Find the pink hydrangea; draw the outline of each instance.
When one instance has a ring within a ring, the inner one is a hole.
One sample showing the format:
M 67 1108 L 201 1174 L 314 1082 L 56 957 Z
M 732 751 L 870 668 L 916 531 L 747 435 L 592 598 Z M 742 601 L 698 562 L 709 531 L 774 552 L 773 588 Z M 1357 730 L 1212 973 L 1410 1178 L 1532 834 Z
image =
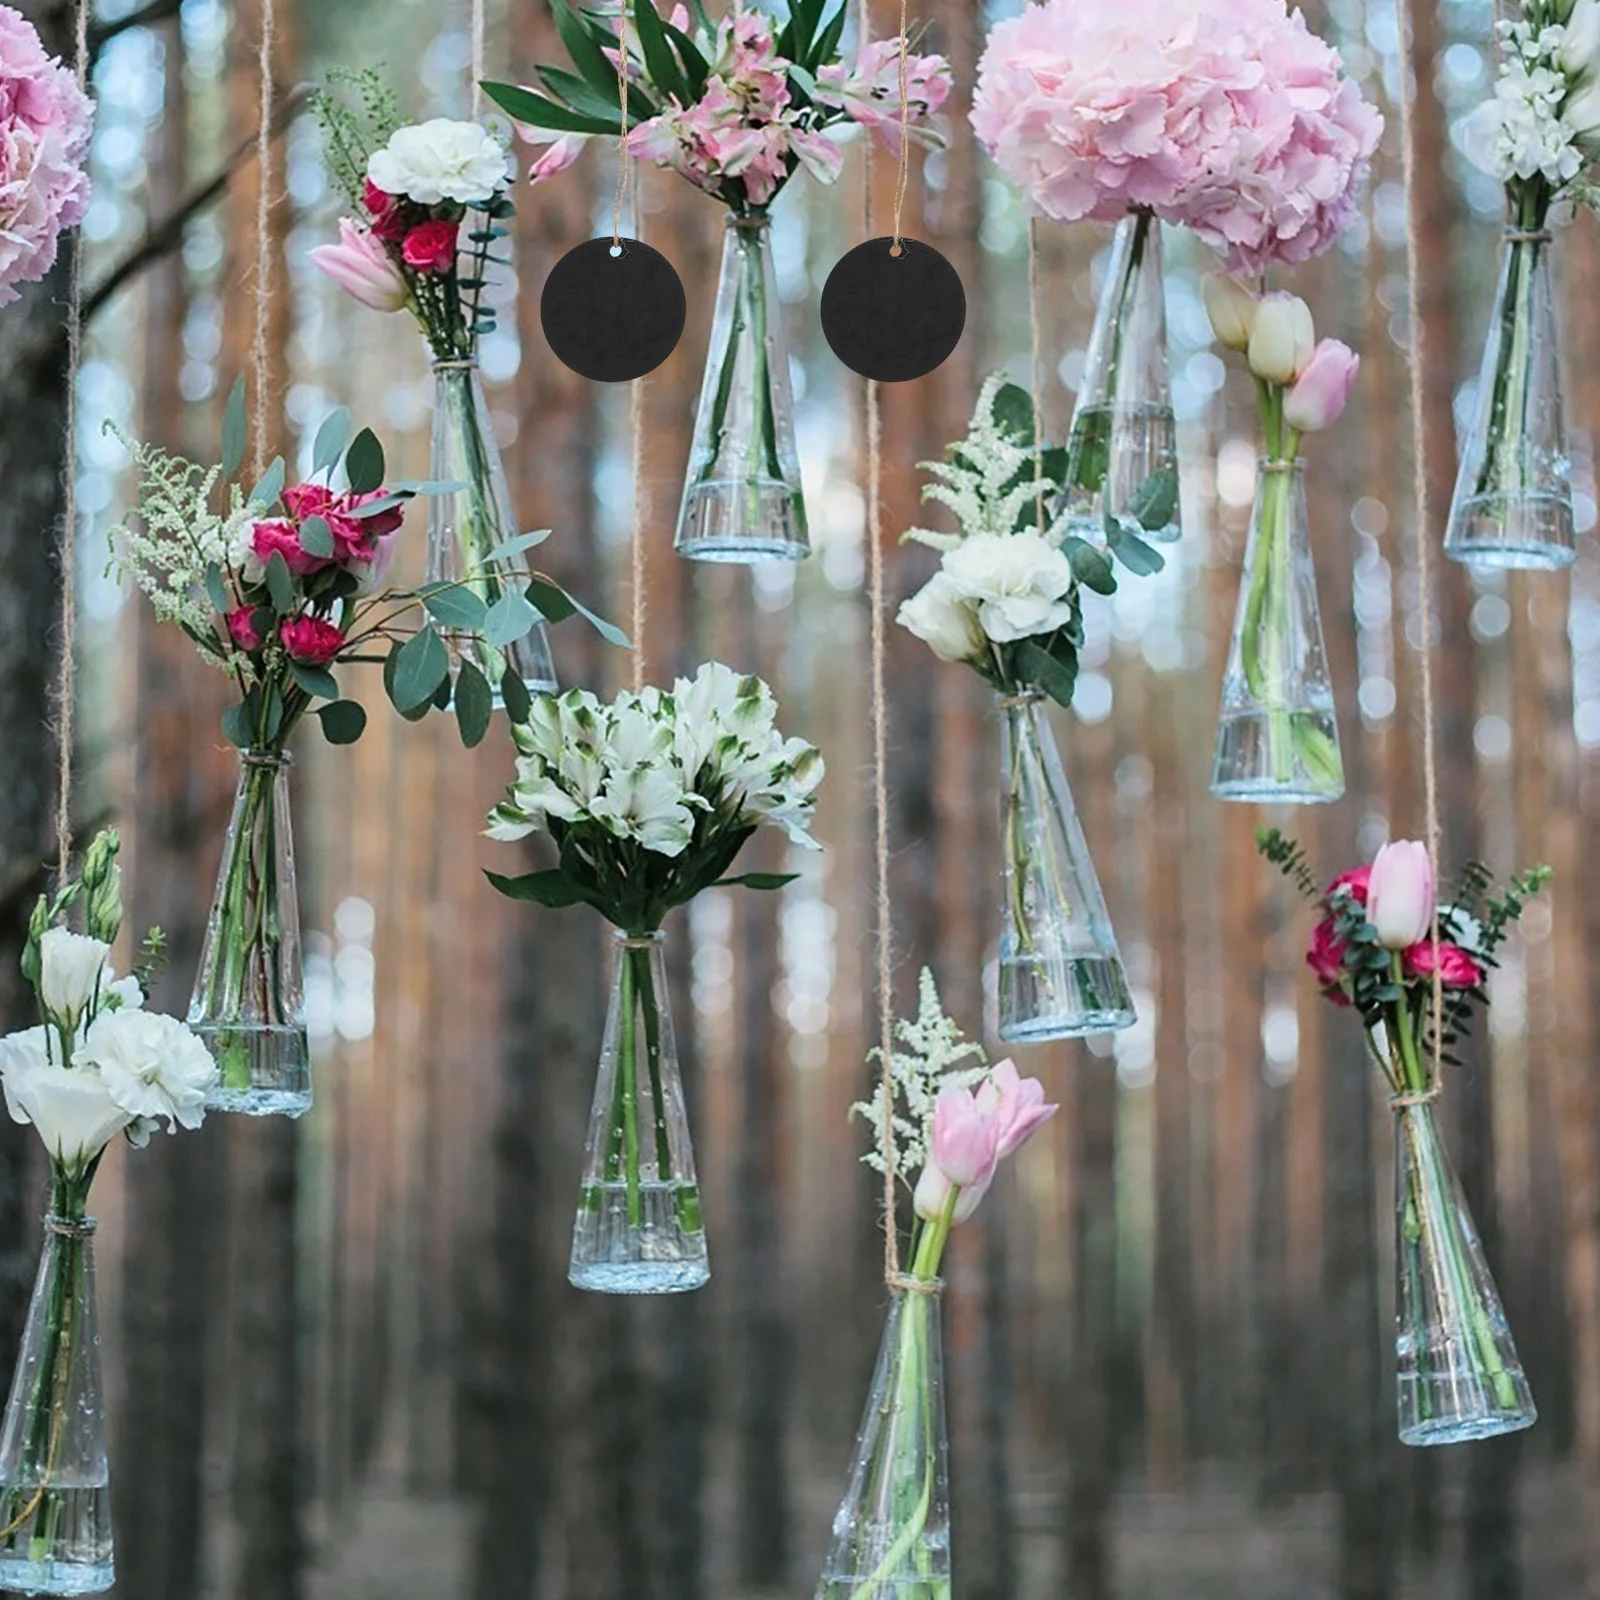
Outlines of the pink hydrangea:
M 994 27 L 979 70 L 972 117 L 975 133 L 1033 210 L 1057 220 L 1115 220 L 1132 207 L 1150 208 L 1166 221 L 1187 226 L 1224 254 L 1230 272 L 1255 275 L 1273 264 L 1304 261 L 1326 249 L 1351 220 L 1383 119 L 1343 74 L 1339 55 L 1279 0 L 1047 0 Z
M 61 230 L 78 225 L 88 204 L 88 182 L 83 166 L 89 143 L 92 109 L 71 71 L 47 55 L 32 24 L 16 10 L 0 4 L 0 306 L 17 299 L 16 284 L 42 279 L 55 262 Z

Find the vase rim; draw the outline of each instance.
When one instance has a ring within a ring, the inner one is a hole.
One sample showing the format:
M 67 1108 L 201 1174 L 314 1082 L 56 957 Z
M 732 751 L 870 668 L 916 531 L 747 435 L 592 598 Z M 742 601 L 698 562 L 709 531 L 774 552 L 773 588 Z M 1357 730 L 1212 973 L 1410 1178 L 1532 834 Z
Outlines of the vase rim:
M 1553 232 L 1548 226 L 1539 228 L 1525 228 L 1511 224 L 1505 224 L 1502 229 L 1502 240 L 1507 243 L 1514 244 L 1526 243 L 1538 245 L 1553 243 Z
M 66 1217 L 52 1211 L 44 1214 L 43 1223 L 45 1230 L 49 1233 L 68 1238 L 87 1238 L 93 1236 L 98 1226 L 98 1220 L 91 1216 L 75 1217 Z
M 903 1274 L 886 1285 L 891 1296 L 898 1302 L 919 1299 L 941 1300 L 945 1287 L 945 1280 L 939 1276 L 929 1279 L 920 1279 L 908 1274 Z
M 615 927 L 612 931 L 614 943 L 619 947 L 643 949 L 658 946 L 664 941 L 664 930 L 659 929 L 645 932 L 631 932 Z
M 1048 699 L 1045 691 L 1035 686 L 1029 686 L 1012 693 L 997 696 L 996 706 L 1002 710 L 1010 710 L 1039 704 Z
M 292 766 L 293 762 L 292 753 L 286 749 L 277 749 L 266 747 L 251 746 L 240 749 L 240 760 L 242 764 L 250 766 L 267 767 Z
M 1299 456 L 1287 461 L 1283 459 L 1262 455 L 1257 457 L 1256 467 L 1259 472 L 1274 474 L 1289 474 L 1297 476 L 1302 475 L 1304 467 L 1304 458 Z
M 435 374 L 452 371 L 476 371 L 479 366 L 479 358 L 475 355 L 467 357 L 456 357 L 441 359 L 435 359 L 430 362 L 430 370 Z
M 752 230 L 761 230 L 769 227 L 771 223 L 770 213 L 764 211 L 752 214 L 736 212 L 730 209 L 725 216 L 725 227 Z

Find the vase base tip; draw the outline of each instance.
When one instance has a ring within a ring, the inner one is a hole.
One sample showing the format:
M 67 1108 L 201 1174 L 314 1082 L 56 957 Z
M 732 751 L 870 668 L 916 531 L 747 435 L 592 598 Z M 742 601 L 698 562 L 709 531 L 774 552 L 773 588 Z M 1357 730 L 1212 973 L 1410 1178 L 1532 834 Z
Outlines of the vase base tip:
M 1127 1029 L 1138 1020 L 1119 957 L 1112 954 L 1035 959 L 1001 958 L 999 1036 L 1005 1043 L 1028 1043 L 1082 1037 Z
M 685 558 L 715 563 L 750 564 L 773 560 L 801 561 L 810 555 L 810 547 L 804 503 L 797 487 L 777 480 L 735 481 L 702 484 L 686 497 L 679 520 L 674 548 Z
M 51 1560 L 28 1560 L 0 1552 L 0 1591 L 17 1592 L 31 1596 L 72 1596 L 103 1593 L 112 1589 L 115 1581 L 114 1566 L 111 1560 L 100 1562 L 71 1562 Z
M 1469 1416 L 1439 1417 L 1399 1427 L 1399 1440 L 1404 1445 L 1424 1448 L 1485 1440 L 1528 1429 L 1537 1421 L 1537 1410 L 1531 1404 L 1525 1408 Z
M 1254 705 L 1224 713 L 1219 725 L 1210 788 L 1213 798 L 1237 803 L 1303 805 L 1329 803 L 1343 797 L 1345 786 L 1335 715 L 1330 699 L 1327 705 L 1296 711 L 1271 712 Z
M 279 1090 L 260 1088 L 219 1088 L 208 1095 L 205 1103 L 207 1111 L 238 1114 L 257 1117 L 276 1116 L 298 1118 L 309 1112 L 313 1103 L 311 1090 Z
M 1489 494 L 1465 500 L 1453 509 L 1443 548 L 1448 556 L 1469 566 L 1498 570 L 1563 570 L 1575 561 L 1575 525 L 1571 495 L 1551 491 L 1520 494 Z
M 588 1292 L 626 1296 L 652 1296 L 685 1293 L 697 1290 L 709 1281 L 709 1265 L 703 1258 L 673 1262 L 575 1263 L 569 1269 L 568 1281 L 573 1287 Z

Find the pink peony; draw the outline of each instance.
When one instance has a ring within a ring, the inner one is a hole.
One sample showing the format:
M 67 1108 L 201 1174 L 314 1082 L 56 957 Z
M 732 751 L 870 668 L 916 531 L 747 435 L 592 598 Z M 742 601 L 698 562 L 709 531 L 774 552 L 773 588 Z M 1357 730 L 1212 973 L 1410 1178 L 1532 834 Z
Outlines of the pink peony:
M 57 257 L 60 231 L 80 222 L 87 205 L 89 188 L 84 168 L 93 110 L 71 71 L 47 55 L 32 24 L 16 10 L 0 4 L 0 306 L 17 299 L 15 284 L 39 280 L 49 272 Z
M 338 627 L 326 620 L 308 615 L 284 620 L 280 629 L 280 637 L 285 651 L 292 659 L 307 665 L 325 665 L 335 659 L 344 645 L 344 636 Z
M 1485 973 L 1479 962 L 1463 948 L 1450 942 L 1441 941 L 1438 950 L 1438 965 L 1442 983 L 1445 987 L 1476 988 L 1484 983 Z M 1406 971 L 1413 977 L 1431 980 L 1434 969 L 1434 953 L 1431 940 L 1422 940 L 1406 949 L 1403 956 Z
M 310 555 L 301 547 L 297 526 L 280 518 L 255 523 L 252 535 L 252 549 L 256 559 L 265 567 L 275 553 L 282 556 L 291 574 L 307 577 L 328 565 L 326 561 Z
M 255 621 L 255 608 L 250 606 L 240 606 L 229 612 L 225 620 L 229 634 L 235 645 L 246 651 L 254 651 L 260 648 L 264 641 Z
M 433 219 L 417 224 L 406 233 L 402 245 L 402 254 L 406 264 L 419 271 L 440 276 L 452 270 L 456 259 L 458 224 L 441 219 Z
M 1340 57 L 1279 0 L 1046 0 L 995 26 L 981 62 L 971 118 L 976 135 L 1035 211 L 1058 220 L 1116 220 L 1130 208 L 1151 208 L 1165 221 L 1188 226 L 1225 255 L 1230 272 L 1256 276 L 1274 262 L 1301 262 L 1321 252 L 1349 224 L 1383 121 L 1341 71 Z

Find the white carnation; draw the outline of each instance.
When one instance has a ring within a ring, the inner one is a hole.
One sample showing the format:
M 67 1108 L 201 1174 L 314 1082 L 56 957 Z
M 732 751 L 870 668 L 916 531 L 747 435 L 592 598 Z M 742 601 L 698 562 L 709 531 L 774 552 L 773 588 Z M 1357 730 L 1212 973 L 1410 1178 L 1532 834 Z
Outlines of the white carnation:
M 1068 599 L 1075 584 L 1070 564 L 1060 550 L 1035 532 L 1011 534 L 986 534 L 970 537 L 943 556 L 943 570 L 955 592 L 976 605 L 980 624 L 989 639 L 1002 644 L 1052 632 L 1071 620 L 1072 609 Z
M 219 1078 L 217 1065 L 205 1043 L 183 1023 L 162 1013 L 121 1009 L 102 1013 L 90 1027 L 75 1057 L 79 1070 L 91 1069 L 98 1073 L 109 1096 L 131 1121 L 136 1118 L 165 1118 L 170 1132 L 178 1125 L 193 1129 L 203 1122 L 206 1097 Z
M 432 206 L 448 201 L 464 205 L 485 202 L 506 185 L 509 163 L 505 149 L 479 123 L 435 119 L 396 130 L 385 147 L 370 156 L 367 174 L 375 186 L 391 196 L 404 196 L 421 205 Z
M 947 662 L 971 661 L 983 656 L 987 649 L 987 639 L 974 607 L 944 571 L 934 575 L 922 589 L 902 603 L 897 614 L 897 622 L 926 643 L 938 658 Z

